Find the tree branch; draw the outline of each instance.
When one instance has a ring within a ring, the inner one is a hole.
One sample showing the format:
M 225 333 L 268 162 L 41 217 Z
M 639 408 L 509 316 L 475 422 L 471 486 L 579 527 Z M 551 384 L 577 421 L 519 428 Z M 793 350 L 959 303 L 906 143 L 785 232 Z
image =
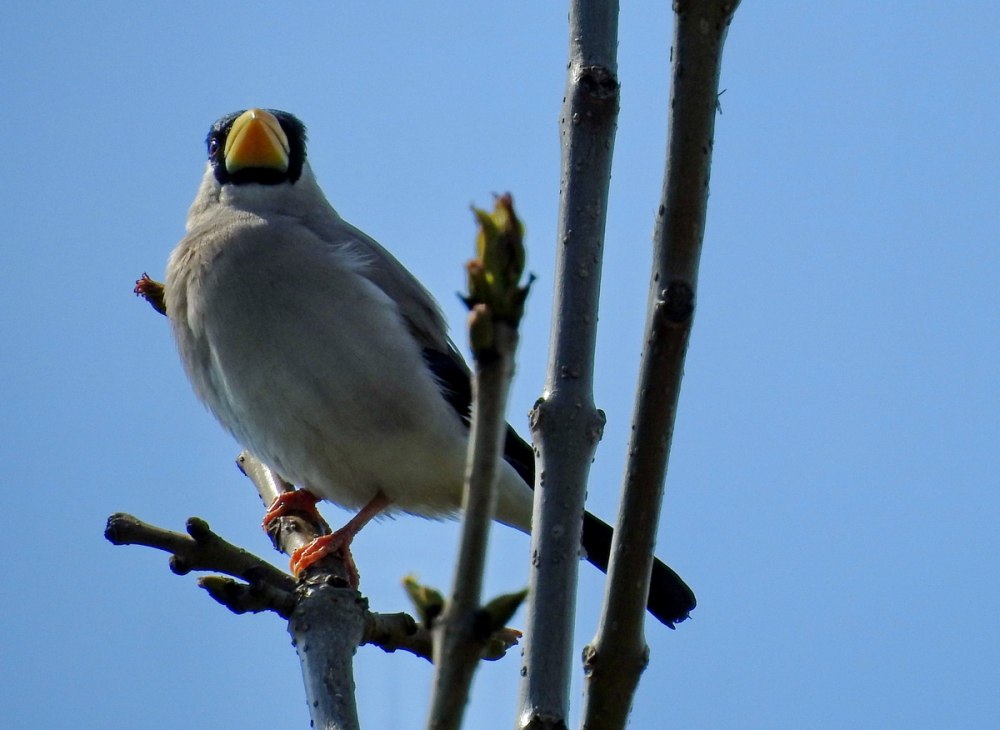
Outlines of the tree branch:
M 367 602 L 358 591 L 331 585 L 327 582 L 310 580 L 304 582 L 288 625 L 288 630 L 300 659 L 307 700 L 313 727 L 334 730 L 357 730 L 360 726 L 357 714 L 353 668 L 354 654 L 363 640 Z
M 608 190 L 619 103 L 616 56 L 618 3 L 574 0 L 569 5 L 569 61 L 566 92 L 560 122 L 562 157 L 556 280 L 550 354 L 545 389 L 532 412 L 531 427 L 538 453 L 537 460 L 530 579 L 531 600 L 527 616 L 519 727 L 565 727 L 568 723 L 569 690 L 573 652 L 573 621 L 566 616 L 574 616 L 584 500 L 591 462 L 604 425 L 604 416 L 593 403 L 593 369 Z
M 246 583 L 219 576 L 205 576 L 198 583 L 217 601 L 237 614 L 270 610 L 287 619 L 291 617 L 297 600 L 295 579 L 257 556 L 226 541 L 213 532 L 203 520 L 191 517 L 188 522 L 189 535 L 150 525 L 129 514 L 117 513 L 109 517 L 105 537 L 115 545 L 143 545 L 171 553 L 170 569 L 180 576 L 193 571 L 213 571 L 240 579 Z M 406 613 L 383 614 L 366 611 L 361 644 L 370 644 L 390 653 L 403 650 L 430 661 L 432 657 L 432 641 L 430 629 Z M 517 641 L 501 634 L 492 638 L 481 658 L 488 660 L 500 659 Z
M 194 517 L 188 519 L 185 534 L 150 525 L 129 514 L 117 513 L 109 517 L 104 536 L 114 545 L 142 545 L 155 548 L 171 553 L 170 570 L 179 576 L 193 571 L 216 571 L 243 580 L 261 593 L 273 597 L 274 603 L 263 605 L 262 609 L 272 610 L 287 618 L 289 614 L 288 604 L 296 586 L 294 579 L 257 556 L 226 541 L 213 532 L 204 520 Z
M 467 479 L 468 484 L 463 502 L 463 527 L 452 592 L 444 613 L 435 626 L 435 662 L 438 667 L 435 676 L 428 729 L 456 729 L 460 727 L 474 672 L 484 644 L 496 627 L 484 624 L 480 601 L 489 529 L 495 507 L 497 471 L 505 432 L 505 406 L 512 368 L 512 351 L 516 347 L 517 333 L 513 328 L 502 326 L 498 328 L 498 337 L 510 342 L 502 347 L 506 352 L 491 366 L 482 369 L 477 365 L 473 383 L 474 402 L 470 450 L 474 456 Z
M 622 499 L 612 545 L 612 557 L 597 637 L 585 653 L 586 682 L 583 728 L 624 728 L 636 686 L 649 654 L 643 635 L 643 620 L 668 460 L 686 351 L 694 312 L 698 268 L 705 223 L 722 48 L 738 0 L 675 0 L 676 21 L 672 58 L 672 90 L 668 128 L 669 141 L 661 203 L 658 209 L 645 339 Z
M 295 550 L 303 547 L 320 535 L 331 534 L 331 528 L 317 513 L 298 513 L 293 511 L 271 522 L 268 528 L 268 535 L 275 549 L 290 556 Z M 236 462 L 239 469 L 254 485 L 265 508 L 269 507 L 280 494 L 294 490 L 293 486 L 284 480 L 275 472 L 247 451 L 242 451 L 238 456 Z M 338 555 L 329 555 L 321 562 L 323 566 L 332 570 L 344 580 L 343 585 L 349 584 L 347 567 Z
M 427 728 L 457 730 L 461 725 L 473 675 L 488 640 L 510 617 L 523 599 L 523 595 L 498 612 L 479 608 L 489 532 L 495 510 L 498 478 L 506 434 L 506 406 L 518 337 L 517 329 L 528 288 L 519 286 L 524 264 L 521 226 L 514 213 L 510 195 L 498 199 L 494 214 L 475 211 L 481 227 L 477 245 L 480 256 L 469 264 L 469 328 L 474 360 L 472 387 L 473 406 L 463 504 L 462 532 L 451 596 L 440 619 L 435 623 L 434 640 L 436 670 Z
M 288 630 L 300 660 L 307 702 L 314 727 L 347 730 L 359 728 L 354 687 L 353 658 L 358 646 L 364 642 L 368 611 L 367 599 L 351 587 L 349 567 L 341 554 L 330 554 L 320 560 L 298 584 L 294 606 L 288 621 Z M 331 532 L 325 521 L 290 514 L 273 521 L 267 530 L 275 547 L 288 554 L 319 536 Z M 293 488 L 275 472 L 244 450 L 238 457 L 237 465 L 255 486 L 266 507 L 280 494 Z

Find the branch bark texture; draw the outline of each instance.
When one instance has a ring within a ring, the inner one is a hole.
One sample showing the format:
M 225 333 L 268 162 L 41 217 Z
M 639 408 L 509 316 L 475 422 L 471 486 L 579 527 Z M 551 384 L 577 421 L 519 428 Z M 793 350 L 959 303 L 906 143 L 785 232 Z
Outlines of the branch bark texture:
M 308 578 L 300 581 L 296 590 L 296 601 L 288 623 L 288 630 L 300 660 L 307 701 L 313 727 L 328 730 L 357 730 L 360 726 L 357 713 L 353 672 L 353 658 L 357 648 L 364 640 L 368 617 L 367 601 L 354 589 L 350 588 L 349 569 L 341 555 L 331 554 L 317 563 L 319 570 L 310 571 Z M 328 525 L 293 516 L 279 517 L 269 535 L 277 548 L 288 554 L 330 529 Z M 252 481 L 265 505 L 269 505 L 280 493 L 291 488 L 278 474 L 247 452 L 242 452 L 238 458 L 238 466 Z
M 532 412 L 532 432 L 538 452 L 531 551 L 530 600 L 527 618 L 518 727 L 549 728 L 568 726 L 568 698 L 573 652 L 572 640 L 576 590 L 584 502 L 591 461 L 603 431 L 604 417 L 593 402 L 593 368 L 609 180 L 619 104 L 616 55 L 618 3 L 575 0 L 570 4 L 568 80 L 560 120 L 561 176 L 553 324 L 545 390 Z
M 623 728 L 648 653 L 643 634 L 643 620 L 670 447 L 674 425 L 686 351 L 694 313 L 698 266 L 704 233 L 722 51 L 726 33 L 739 0 L 675 0 L 676 19 L 672 55 L 672 83 L 666 167 L 661 201 L 656 218 L 653 259 L 644 346 L 621 504 L 615 531 L 603 609 L 597 636 L 585 653 L 586 684 L 583 723 L 584 728 Z
M 514 211 L 512 197 L 508 194 L 498 197 L 493 213 L 474 209 L 479 228 L 476 243 L 477 257 L 467 263 L 469 294 L 464 300 L 469 308 L 469 333 L 474 359 L 471 420 L 463 500 L 462 534 L 451 596 L 434 630 L 435 675 L 428 727 L 437 730 L 460 728 L 474 671 L 491 635 L 503 625 L 524 598 L 513 595 L 493 600 L 486 609 L 479 607 L 489 532 L 495 510 L 500 469 L 507 432 L 506 406 L 518 339 L 517 330 L 528 288 L 519 285 L 524 266 L 523 228 Z
M 321 584 L 300 589 L 300 597 L 287 626 L 301 663 L 307 702 L 312 720 L 311 727 L 326 730 L 358 730 L 360 726 L 357 713 L 353 667 L 354 655 L 363 638 L 368 604 L 356 591 Z
M 497 345 L 494 356 L 488 359 L 476 358 L 473 382 L 473 412 L 469 445 L 469 458 L 463 502 L 462 532 L 452 591 L 445 610 L 434 631 L 435 661 L 436 667 L 428 726 L 434 730 L 456 730 L 461 726 L 473 676 L 486 641 L 493 632 L 493 628 L 484 624 L 480 603 L 489 531 L 495 509 L 498 473 L 506 430 L 506 403 L 513 370 L 513 357 L 518 337 L 516 327 L 499 321 L 492 328 Z

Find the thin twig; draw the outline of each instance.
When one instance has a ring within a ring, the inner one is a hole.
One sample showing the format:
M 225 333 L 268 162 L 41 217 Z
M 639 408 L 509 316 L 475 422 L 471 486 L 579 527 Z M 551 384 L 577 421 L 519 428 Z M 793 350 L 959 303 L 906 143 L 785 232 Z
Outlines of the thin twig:
M 615 531 L 601 620 L 595 639 L 585 653 L 586 688 L 582 724 L 586 729 L 624 728 L 635 690 L 649 653 L 643 635 L 643 620 L 668 460 L 688 340 L 694 313 L 698 264 L 704 232 L 723 42 L 739 0 L 675 0 L 676 21 L 674 40 L 668 150 L 663 189 L 654 236 L 654 255 L 643 353 L 623 495 Z
M 460 728 L 471 682 L 485 641 L 492 632 L 492 627 L 486 631 L 480 618 L 480 600 L 489 530 L 496 500 L 496 475 L 505 433 L 505 407 L 512 368 L 512 354 L 518 336 L 513 327 L 499 326 L 505 333 L 499 336 L 510 340 L 508 354 L 495 362 L 495 367 L 477 368 L 473 383 L 474 403 L 470 450 L 474 454 L 463 504 L 463 528 L 451 596 L 439 624 L 435 645 L 436 672 L 428 727 L 439 730 Z
M 295 550 L 304 546 L 317 537 L 331 532 L 329 525 L 316 513 L 307 515 L 290 512 L 273 521 L 268 527 L 268 535 L 276 549 L 290 556 Z M 243 451 L 238 456 L 236 462 L 238 467 L 254 485 L 263 504 L 267 508 L 282 493 L 290 491 L 295 488 L 266 465 L 247 451 Z M 332 561 L 324 564 L 338 571 L 337 565 L 343 563 L 336 554 L 323 559 Z
M 295 579 L 255 555 L 226 541 L 211 530 L 206 521 L 193 517 L 187 521 L 187 534 L 164 529 L 147 523 L 129 514 L 117 513 L 109 517 L 104 536 L 115 545 L 143 545 L 171 553 L 170 568 L 176 574 L 183 575 L 193 571 L 211 571 L 223 573 L 250 583 L 260 583 L 284 594 L 289 594 L 295 590 Z
M 518 286 L 524 263 L 520 224 L 515 215 L 509 194 L 499 199 L 493 216 L 476 210 L 481 227 L 478 258 L 469 264 L 470 293 L 466 301 L 471 311 L 469 323 L 474 362 L 472 385 L 473 406 L 463 504 L 462 532 L 452 591 L 442 617 L 436 622 L 434 636 L 436 670 L 427 727 L 436 730 L 456 730 L 461 726 L 473 675 L 489 637 L 502 627 L 509 615 L 498 617 L 479 607 L 489 534 L 497 498 L 497 484 L 506 433 L 506 406 L 518 339 L 517 328 L 527 290 Z M 507 606 L 511 614 L 523 598 L 523 594 Z

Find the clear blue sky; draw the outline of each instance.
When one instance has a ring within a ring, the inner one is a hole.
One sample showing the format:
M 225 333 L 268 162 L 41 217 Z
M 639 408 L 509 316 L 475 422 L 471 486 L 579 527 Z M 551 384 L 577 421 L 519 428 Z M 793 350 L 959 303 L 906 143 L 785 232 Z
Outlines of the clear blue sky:
M 0 186 L 4 257 L 0 272 L 0 457 L 5 507 L 0 705 L 8 728 L 308 727 L 297 660 L 280 619 L 230 616 L 150 549 L 110 547 L 101 537 L 106 515 L 123 509 L 170 528 L 197 514 L 231 540 L 283 563 L 259 531 L 260 504 L 232 463 L 238 448 L 195 400 L 181 371 L 165 321 L 130 293 L 139 273 L 161 277 L 202 173 L 206 128 L 221 114 L 254 105 L 288 109 L 310 125 L 313 168 L 340 213 L 385 243 L 430 287 L 455 325 L 464 318 L 455 296 L 474 234 L 468 204 L 489 205 L 491 192 L 511 190 L 528 227 L 531 269 L 540 277 L 531 297 L 511 409 L 511 421 L 526 433 L 525 414 L 540 391 L 546 358 L 558 187 L 558 121 L 568 43 L 562 2 L 371 4 L 8 3 L 0 13 L 0 120 L 7 144 Z M 651 662 L 635 701 L 634 728 L 998 727 L 1000 497 L 998 325 L 998 12 L 994 3 L 747 2 L 736 14 L 726 50 L 700 296 L 670 468 L 658 551 L 693 584 L 701 601 L 693 620 L 673 632 L 648 623 Z M 623 3 L 620 51 L 622 103 L 611 195 L 596 390 L 609 424 L 593 469 L 590 509 L 612 519 L 629 425 L 646 291 L 650 237 L 662 173 L 670 27 L 669 2 Z M 365 591 L 380 611 L 405 607 L 398 581 L 408 571 L 446 587 L 457 533 L 455 526 L 409 518 L 372 525 L 355 543 Z M 431 674 L 423 661 L 364 647 L 356 662 L 359 702 L 366 727 L 421 728 Z M 516 655 L 481 669 L 470 714 L 476 728 L 511 728 L 520 662 Z M 494 593 L 524 584 L 528 540 L 498 527 L 487 588 Z M 577 635 L 580 647 L 592 636 L 603 585 L 597 572 L 583 564 Z

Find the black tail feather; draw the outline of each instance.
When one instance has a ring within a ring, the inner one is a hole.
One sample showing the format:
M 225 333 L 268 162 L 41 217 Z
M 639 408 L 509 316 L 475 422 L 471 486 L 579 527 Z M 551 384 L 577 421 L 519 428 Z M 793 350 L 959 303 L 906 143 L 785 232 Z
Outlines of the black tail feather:
M 696 605 L 695 595 L 677 573 L 658 559 L 654 559 L 647 606 L 650 613 L 670 628 L 687 618 Z M 442 394 L 454 408 L 461 419 L 468 425 L 471 405 L 471 389 L 468 370 L 455 351 L 445 352 L 426 349 L 424 353 L 425 360 L 440 382 Z M 588 561 L 606 573 L 608 568 L 613 531 L 611 527 L 589 513 L 585 513 L 582 534 L 582 545 Z M 534 484 L 534 456 L 532 447 L 526 442 L 508 425 L 505 443 L 505 458 L 531 488 Z
M 675 571 L 658 559 L 654 558 L 647 607 L 648 611 L 661 622 L 673 629 L 675 624 L 685 620 L 696 605 L 696 599 L 693 592 Z M 590 513 L 585 513 L 583 525 L 582 544 L 588 561 L 603 572 L 607 573 L 613 531 L 611 527 Z

